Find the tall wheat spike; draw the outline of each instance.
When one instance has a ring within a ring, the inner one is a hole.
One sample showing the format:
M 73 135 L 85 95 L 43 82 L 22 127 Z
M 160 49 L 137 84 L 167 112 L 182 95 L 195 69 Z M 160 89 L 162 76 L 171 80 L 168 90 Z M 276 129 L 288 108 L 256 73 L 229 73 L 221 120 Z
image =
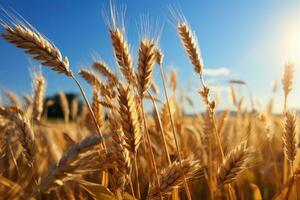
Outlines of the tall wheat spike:
M 133 67 L 132 66 L 132 59 L 129 50 L 129 46 L 123 34 L 120 30 L 120 29 L 116 27 L 112 29 L 110 29 L 110 35 L 112 43 L 114 49 L 114 53 L 119 66 L 122 73 L 127 82 L 135 84 L 136 82 L 136 78 Z
M 125 145 L 127 149 L 135 155 L 136 154 L 141 141 L 141 136 L 138 119 L 137 109 L 135 99 L 129 87 L 123 86 L 125 85 L 120 84 L 118 88 L 119 94 L 119 113 L 121 120 L 122 129 L 124 133 L 124 138 L 126 143 Z
M 102 137 L 98 136 L 92 136 L 84 139 L 80 142 L 75 144 L 65 153 L 63 155 L 57 164 L 53 166 L 49 172 L 41 181 L 38 187 L 38 191 L 35 191 L 34 196 L 38 192 L 48 192 L 58 187 L 63 185 L 65 181 L 70 180 L 76 178 L 75 174 L 83 174 L 89 172 L 88 169 L 95 169 L 93 168 L 104 169 L 108 164 L 108 158 L 104 152 L 104 149 L 99 152 L 99 148 L 96 147 L 102 142 Z M 82 170 L 85 169 L 86 171 Z
M 64 117 L 65 124 L 66 123 L 70 122 L 69 121 L 69 117 L 70 113 L 69 104 L 66 96 L 64 92 L 60 92 L 59 95 L 60 106 L 62 110 Z
M 198 41 L 196 36 L 191 30 L 187 23 L 188 22 L 183 21 L 181 22 L 179 22 L 177 27 L 182 43 L 184 46 L 186 50 L 190 60 L 194 66 L 194 70 L 201 75 L 203 74 L 203 63 L 198 45 Z
M 138 62 L 138 74 L 139 90 L 141 95 L 143 96 L 147 90 L 149 88 L 152 81 L 152 76 L 153 68 L 155 63 L 156 55 L 155 43 L 146 38 L 143 38 L 140 44 Z
M 60 51 L 56 48 L 54 44 L 45 39 L 41 34 L 34 30 L 28 27 L 23 24 L 19 24 L 13 23 L 11 26 L 2 22 L 1 26 L 2 25 L 7 32 L 1 34 L 4 39 L 22 49 L 27 53 L 33 56 L 34 59 L 41 61 L 41 64 L 51 67 L 51 69 L 57 71 L 58 73 L 62 73 L 68 76 L 72 76 L 72 72 L 69 68 L 69 62 L 67 56 L 63 59 Z
M 71 117 L 73 121 L 75 121 L 78 114 L 79 108 L 79 103 L 77 98 L 74 98 L 71 103 Z
M 115 178 L 116 186 L 122 190 L 120 191 L 123 191 L 125 186 L 125 182 L 129 175 L 130 175 L 132 162 L 131 161 L 129 151 L 125 148 L 124 133 L 123 133 L 121 124 L 119 122 L 120 118 L 117 114 L 117 113 L 113 112 L 109 119 L 110 127 L 111 127 L 113 143 L 113 147 L 116 159 L 117 165 L 117 169 L 119 172 Z
M 296 139 L 297 131 L 297 125 L 296 127 L 297 122 L 295 114 L 290 111 L 285 112 L 284 127 L 283 141 L 285 152 L 286 155 L 288 160 L 292 162 L 294 161 L 296 156 L 297 150 L 296 143 L 297 143 Z
M 41 74 L 35 74 L 34 77 L 34 87 L 33 85 L 34 90 L 33 95 L 34 95 L 33 100 L 33 119 L 40 121 L 42 115 L 44 104 L 44 97 L 46 89 L 46 81 L 43 75 Z
M 287 63 L 285 64 L 284 75 L 282 80 L 284 95 L 284 108 L 286 111 L 287 107 L 287 98 L 289 94 L 292 89 L 292 85 L 294 74 L 294 65 L 291 63 Z
M 97 123 L 101 129 L 101 127 L 103 127 L 105 119 L 104 118 L 104 113 L 102 107 L 102 106 L 99 102 L 100 98 L 100 94 L 98 90 L 94 88 L 93 91 L 93 95 L 92 108 L 96 118 L 97 122 Z

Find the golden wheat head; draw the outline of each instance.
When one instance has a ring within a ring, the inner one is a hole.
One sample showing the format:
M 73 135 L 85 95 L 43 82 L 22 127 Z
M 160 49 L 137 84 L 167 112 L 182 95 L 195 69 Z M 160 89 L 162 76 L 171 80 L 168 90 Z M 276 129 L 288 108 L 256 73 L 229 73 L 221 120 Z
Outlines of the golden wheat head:
M 202 74 L 203 74 L 203 63 L 199 48 L 197 39 L 195 35 L 191 30 L 187 23 L 188 22 L 183 21 L 178 23 L 178 27 L 177 27 L 179 35 L 180 35 L 181 41 L 185 48 L 190 60 L 194 66 L 194 69 L 197 73 Z
M 1 34 L 4 39 L 13 44 L 17 47 L 23 49 L 27 53 L 33 56 L 33 58 L 41 62 L 42 65 L 49 66 L 53 70 L 57 71 L 58 73 L 62 73 L 68 76 L 72 76 L 72 72 L 69 68 L 69 62 L 67 57 L 63 58 L 62 57 L 60 50 L 56 48 L 54 44 L 49 41 L 38 32 L 28 27 L 23 24 L 17 24 L 15 23 L 11 26 L 2 22 L 2 25 L 7 32 Z

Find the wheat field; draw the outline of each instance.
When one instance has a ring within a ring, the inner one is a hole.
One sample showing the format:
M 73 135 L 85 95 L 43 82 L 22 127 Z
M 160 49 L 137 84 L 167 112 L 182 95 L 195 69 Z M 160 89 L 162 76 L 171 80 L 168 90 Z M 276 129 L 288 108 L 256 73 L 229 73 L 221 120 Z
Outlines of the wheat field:
M 299 145 L 298 116 L 289 106 L 289 94 L 293 90 L 294 64 L 286 63 L 282 69 L 282 86 L 284 103 L 282 113 L 275 115 L 273 111 L 273 96 L 267 107 L 259 111 L 252 105 L 251 111 L 243 110 L 244 98 L 238 98 L 236 86 L 248 87 L 243 80 L 231 80 L 231 101 L 225 102 L 229 105 L 233 105 L 233 109 L 218 111 L 219 101 L 225 101 L 212 96 L 210 85 L 205 82 L 204 66 L 196 34 L 183 17 L 177 17 L 175 33 L 180 40 L 196 76 L 201 84 L 197 95 L 205 108 L 205 112 L 186 115 L 184 103 L 188 103 L 193 107 L 199 107 L 183 93 L 178 98 L 179 85 L 175 71 L 167 75 L 164 70 L 164 51 L 159 45 L 159 40 L 155 37 L 144 36 L 140 38 L 137 55 L 132 55 L 124 27 L 118 25 L 115 10 L 111 8 L 108 30 L 115 60 L 120 73 L 116 72 L 102 60 L 95 60 L 90 68 L 81 69 L 78 73 L 73 71 L 68 60 L 55 45 L 24 20 L 14 20 L 0 21 L 3 29 L 1 35 L 4 40 L 21 49 L 43 66 L 43 70 L 51 69 L 73 81 L 81 95 L 83 107 L 79 99 L 69 100 L 64 92 L 60 92 L 58 96 L 62 119 L 52 120 L 47 118 L 47 109 L 54 102 L 46 101 L 47 80 L 41 72 L 33 72 L 32 81 L 32 94 L 23 94 L 23 100 L 19 100 L 18 94 L 8 91 L 4 94 L 9 101 L 8 105 L 0 104 L 0 199 L 105 199 L 109 200 L 134 199 L 189 199 L 226 199 L 230 200 L 289 199 L 300 199 L 300 184 Z M 158 68 L 163 85 L 159 90 L 164 94 L 162 99 L 157 94 L 158 88 L 153 77 L 154 68 Z M 86 92 L 81 85 L 82 81 L 88 82 L 92 93 L 92 99 L 87 99 Z M 145 103 L 151 104 L 151 111 L 147 110 Z M 278 87 L 274 85 L 273 93 L 277 93 Z

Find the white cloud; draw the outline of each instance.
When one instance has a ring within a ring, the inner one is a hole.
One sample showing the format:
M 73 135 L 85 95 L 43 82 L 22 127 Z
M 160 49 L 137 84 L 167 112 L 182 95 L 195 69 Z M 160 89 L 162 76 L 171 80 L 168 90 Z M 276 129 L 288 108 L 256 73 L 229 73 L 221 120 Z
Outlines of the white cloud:
M 220 76 L 228 76 L 230 74 L 230 70 L 228 68 L 222 67 L 220 68 L 204 68 L 204 74 L 207 76 L 215 77 Z

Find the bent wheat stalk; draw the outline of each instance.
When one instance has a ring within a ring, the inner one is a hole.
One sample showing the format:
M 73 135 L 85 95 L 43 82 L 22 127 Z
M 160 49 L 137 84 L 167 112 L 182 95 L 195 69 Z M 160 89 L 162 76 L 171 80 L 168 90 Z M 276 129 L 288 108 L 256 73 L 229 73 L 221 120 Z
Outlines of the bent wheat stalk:
M 102 138 L 102 134 L 98 126 L 96 121 L 95 116 L 84 92 L 79 82 L 75 77 L 73 73 L 69 67 L 69 62 L 66 56 L 63 60 L 60 50 L 56 48 L 54 44 L 50 42 L 46 39 L 38 32 L 20 23 L 20 24 L 13 23 L 11 26 L 1 21 L 1 24 L 7 32 L 0 34 L 4 39 L 13 44 L 17 47 L 25 50 L 25 52 L 33 56 L 33 58 L 41 62 L 42 65 L 47 66 L 58 73 L 64 74 L 69 77 L 73 79 L 80 90 L 85 102 L 86 103 L 95 123 L 97 128 L 98 133 Z M 103 138 L 103 145 L 105 149 L 107 149 Z

